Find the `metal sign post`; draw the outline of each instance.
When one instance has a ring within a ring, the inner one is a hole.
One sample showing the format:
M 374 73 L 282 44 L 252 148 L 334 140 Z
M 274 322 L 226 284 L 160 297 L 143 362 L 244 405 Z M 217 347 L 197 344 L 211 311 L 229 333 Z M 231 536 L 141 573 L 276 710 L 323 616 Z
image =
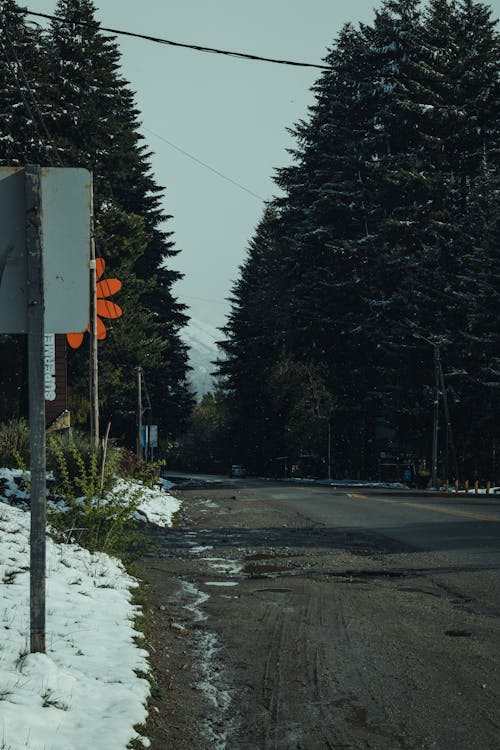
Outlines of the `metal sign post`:
M 28 357 L 29 397 L 31 493 L 30 591 L 30 652 L 45 652 L 45 588 L 46 566 L 46 447 L 45 424 L 44 321 L 45 307 L 43 273 L 43 245 L 41 221 L 41 193 L 40 170 L 39 166 L 27 166 L 25 171 L 27 290 Z
M 46 509 L 45 368 L 50 372 L 49 355 L 45 350 L 45 334 L 62 333 L 84 330 L 88 324 L 89 304 L 88 280 L 90 251 L 91 174 L 82 169 L 46 168 L 31 165 L 24 167 L 0 167 L 0 333 L 26 333 L 28 337 L 28 354 L 31 470 L 30 636 L 31 652 L 45 652 Z

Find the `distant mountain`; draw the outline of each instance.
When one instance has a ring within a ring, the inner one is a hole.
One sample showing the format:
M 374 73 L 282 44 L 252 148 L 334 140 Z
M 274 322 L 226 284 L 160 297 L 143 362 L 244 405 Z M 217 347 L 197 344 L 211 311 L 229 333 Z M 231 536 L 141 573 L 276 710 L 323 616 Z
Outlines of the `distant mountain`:
M 222 334 L 216 327 L 192 317 L 187 325 L 181 332 L 181 338 L 189 348 L 189 363 L 193 370 L 187 375 L 199 399 L 209 391 L 214 389 L 215 383 L 211 374 L 214 369 L 213 363 L 219 355 L 218 349 L 215 342 L 221 338 Z

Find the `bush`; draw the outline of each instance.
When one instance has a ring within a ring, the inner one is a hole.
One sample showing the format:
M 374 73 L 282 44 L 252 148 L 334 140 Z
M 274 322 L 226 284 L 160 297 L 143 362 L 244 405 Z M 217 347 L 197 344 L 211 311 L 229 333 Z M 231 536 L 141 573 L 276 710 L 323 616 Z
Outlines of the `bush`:
M 27 422 L 23 418 L 18 420 L 12 420 L 6 423 L 0 424 L 0 467 L 15 468 L 23 469 L 30 465 L 30 448 L 29 427 Z
M 146 549 L 146 536 L 138 530 L 138 522 L 132 517 L 141 499 L 141 491 L 139 487 L 130 497 L 117 496 L 109 494 L 104 498 L 65 498 L 61 501 L 50 504 L 48 508 L 48 520 L 52 529 L 52 534 L 57 541 L 66 543 L 75 541 L 92 552 L 100 551 L 120 557 L 124 561 L 129 561 Z
M 117 470 L 119 475 L 125 478 L 130 478 L 141 482 L 147 486 L 151 486 L 159 479 L 161 467 L 164 465 L 164 461 L 147 462 L 128 449 L 123 448 L 118 451 L 119 455 L 117 465 Z
M 89 498 L 100 496 L 112 489 L 114 484 L 119 452 L 112 442 L 108 442 L 105 464 L 103 468 L 103 450 L 102 446 L 97 450 L 87 434 L 76 431 L 66 434 L 48 434 L 47 439 L 47 469 L 53 473 L 56 490 L 67 498 L 74 498 L 82 496 Z
M 103 466 L 104 452 L 102 446 L 98 451 L 86 435 L 76 432 L 69 436 L 49 435 L 47 442 L 47 466 L 54 472 L 54 500 L 49 506 L 48 517 L 57 541 L 67 541 L 74 539 L 91 551 L 101 551 L 118 556 L 125 560 L 132 557 L 131 550 L 140 551 L 144 546 L 144 538 L 137 530 L 137 524 L 132 517 L 140 502 L 141 492 L 140 486 L 128 497 L 113 495 L 111 491 L 116 480 L 116 471 L 121 452 L 112 443 L 108 444 L 105 461 Z

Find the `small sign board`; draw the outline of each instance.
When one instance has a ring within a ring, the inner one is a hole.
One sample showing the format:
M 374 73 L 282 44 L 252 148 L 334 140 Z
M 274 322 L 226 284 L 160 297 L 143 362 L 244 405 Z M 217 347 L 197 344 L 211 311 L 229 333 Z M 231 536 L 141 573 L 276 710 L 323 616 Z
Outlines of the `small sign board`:
M 41 221 L 46 333 L 65 333 L 84 330 L 87 326 L 89 313 L 89 274 L 91 227 L 91 175 L 88 170 L 76 168 L 41 168 Z M 17 167 L 0 167 L 0 333 L 27 333 L 27 327 L 26 210 L 25 183 L 24 169 Z
M 149 427 L 146 425 L 142 425 L 142 444 L 145 449 L 148 445 L 148 431 L 149 433 L 149 448 L 158 448 L 158 425 L 150 425 Z

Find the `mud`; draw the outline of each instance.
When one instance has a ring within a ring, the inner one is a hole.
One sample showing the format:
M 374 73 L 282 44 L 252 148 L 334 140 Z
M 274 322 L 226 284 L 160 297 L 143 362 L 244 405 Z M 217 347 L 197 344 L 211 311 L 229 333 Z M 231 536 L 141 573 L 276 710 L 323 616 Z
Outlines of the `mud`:
M 174 530 L 150 530 L 157 549 L 141 561 L 139 569 L 148 603 L 148 637 L 154 677 L 153 695 L 147 732 L 153 750 L 311 750 L 335 749 L 414 750 L 496 750 L 500 749 L 500 662 L 498 652 L 500 620 L 496 604 L 474 599 L 475 573 L 449 570 L 434 557 L 377 534 L 329 530 L 273 501 L 260 489 L 237 489 L 230 485 L 220 490 L 195 488 L 180 493 L 184 505 Z M 496 571 L 480 573 L 491 578 L 491 590 L 499 591 Z

